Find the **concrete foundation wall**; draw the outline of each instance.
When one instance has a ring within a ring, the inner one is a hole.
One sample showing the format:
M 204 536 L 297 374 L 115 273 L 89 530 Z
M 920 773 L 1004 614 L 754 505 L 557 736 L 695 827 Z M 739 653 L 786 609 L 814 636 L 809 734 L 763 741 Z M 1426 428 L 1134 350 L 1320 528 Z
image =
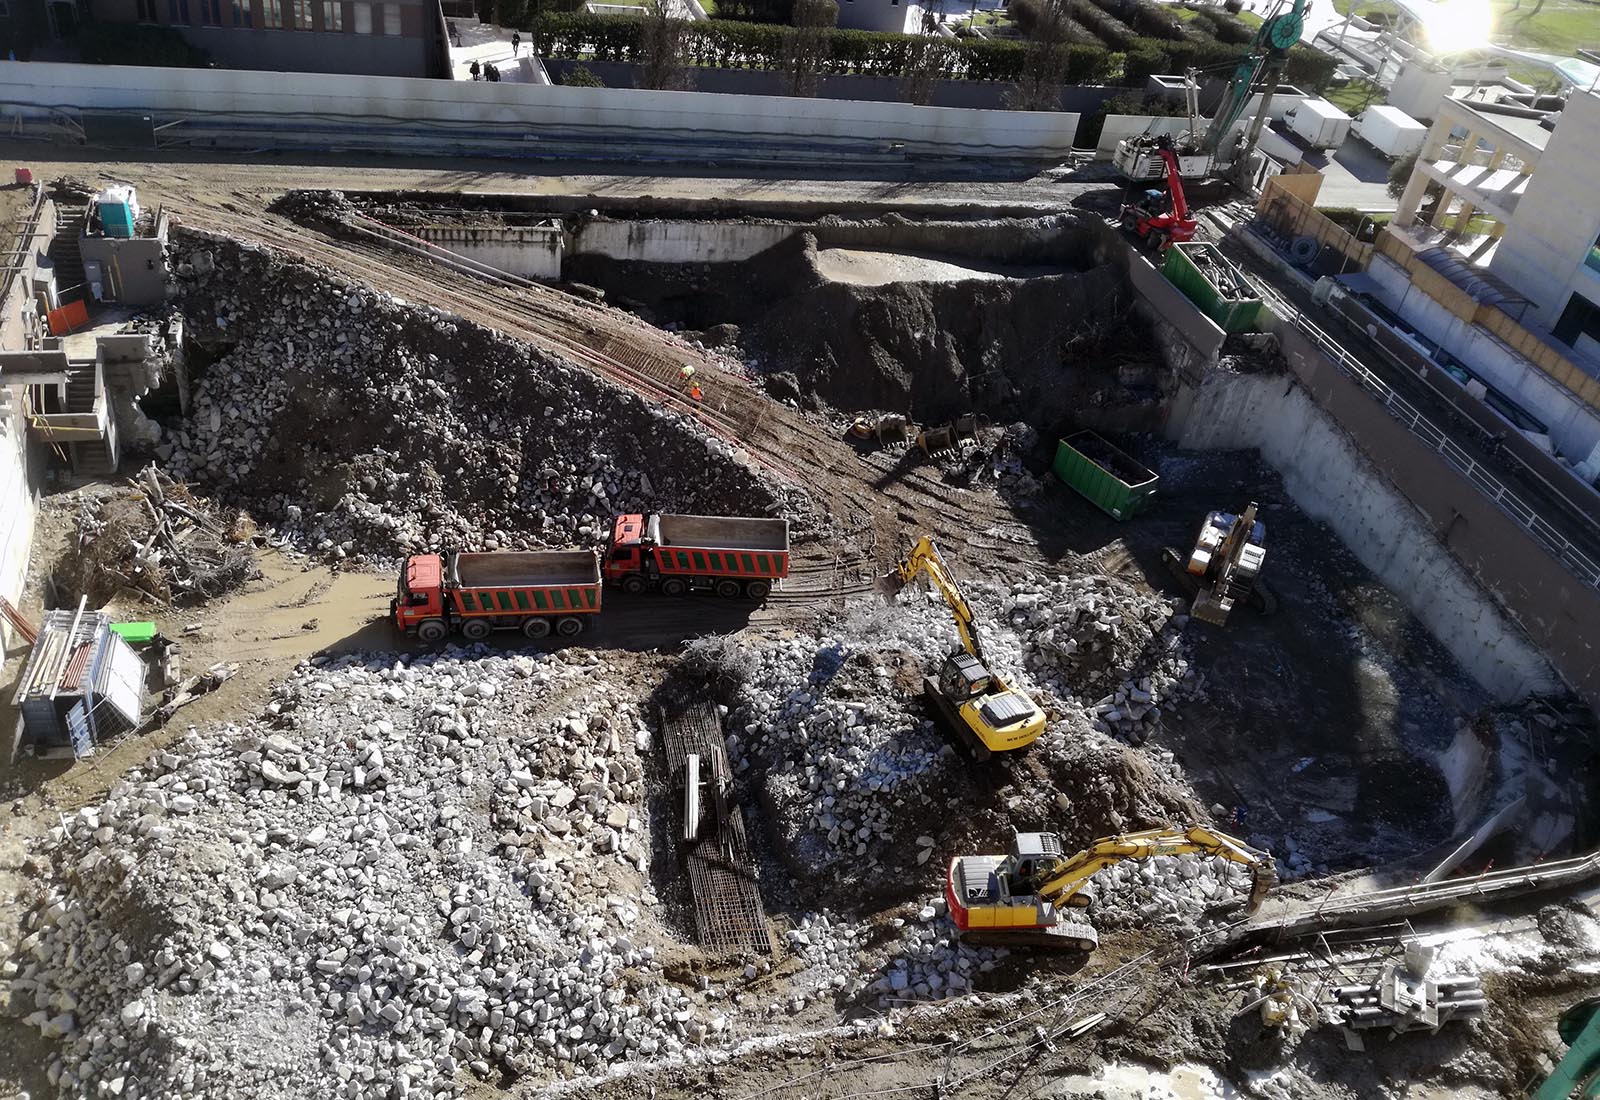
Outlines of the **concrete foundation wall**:
M 1412 283 L 1404 270 L 1381 255 L 1374 256 L 1366 272 L 1378 285 L 1382 302 L 1480 377 L 1546 423 L 1557 452 L 1575 463 L 1584 461 L 1600 442 L 1600 414 L 1492 333 L 1459 317 Z
M 0 62 L 0 102 L 7 105 L 3 117 L 38 116 L 48 107 L 139 112 L 170 118 L 187 115 L 208 119 L 226 111 L 231 128 L 247 122 L 299 132 L 311 125 L 359 130 L 366 139 L 431 127 L 436 139 L 502 141 L 506 155 L 541 153 L 540 142 L 557 141 L 566 134 L 615 135 L 617 140 L 677 143 L 680 158 L 711 143 L 781 143 L 791 147 L 828 148 L 959 157 L 1056 159 L 1069 153 L 1079 120 L 1076 113 L 948 109 L 892 103 L 808 99 L 299 73 L 287 80 L 283 75 L 229 70 L 173 69 L 46 63 Z
M 1197 365 L 1214 363 L 1226 336 L 1225 332 L 1191 301 L 1146 258 L 1129 249 L 1128 274 L 1134 289 L 1142 300 L 1151 319 L 1168 327 L 1192 349 L 1193 357 L 1188 363 L 1174 363 L 1180 370 Z M 1168 349 L 1169 363 L 1173 360 L 1172 349 Z
M 565 236 L 559 227 L 498 227 L 432 226 L 414 230 L 415 236 L 468 258 L 529 279 L 556 280 L 560 279 Z
M 659 263 L 721 263 L 747 260 L 780 243 L 802 229 L 798 224 L 660 220 L 598 221 L 582 224 L 573 234 L 572 255 L 603 255 L 614 260 Z
M 16 604 L 19 600 L 28 567 L 36 515 L 36 500 L 30 477 L 26 440 L 26 423 L 22 414 L 21 387 L 11 389 L 9 404 L 0 405 L 0 595 Z M 9 628 L 0 626 L 0 631 L 10 643 Z
M 1286 489 L 1305 513 L 1329 525 L 1345 545 L 1409 607 L 1482 687 L 1500 700 L 1511 701 L 1557 686 L 1548 663 L 1447 550 L 1426 520 L 1362 453 L 1353 440 L 1304 388 L 1282 377 L 1245 376 L 1212 372 L 1169 421 L 1168 431 L 1182 447 L 1202 449 L 1256 448 L 1283 477 Z
M 125 239 L 100 236 L 80 236 L 80 250 L 92 294 L 97 283 L 101 300 L 127 305 L 157 305 L 165 301 L 167 272 L 164 255 L 166 227 L 164 219 L 156 237 Z M 93 277 L 97 264 L 102 276 L 98 281 Z

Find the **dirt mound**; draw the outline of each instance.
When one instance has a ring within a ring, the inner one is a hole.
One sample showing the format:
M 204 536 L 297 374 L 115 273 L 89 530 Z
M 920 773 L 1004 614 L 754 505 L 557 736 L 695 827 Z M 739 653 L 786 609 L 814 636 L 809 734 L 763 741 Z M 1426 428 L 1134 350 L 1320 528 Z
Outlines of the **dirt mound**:
M 270 520 L 299 545 L 332 555 L 386 558 L 423 548 L 492 549 L 564 545 L 601 539 L 618 511 L 656 510 L 759 515 L 781 510 L 779 493 L 690 420 L 662 411 L 570 364 L 485 328 L 232 242 L 186 237 L 178 242 L 179 303 L 194 335 L 220 355 L 200 376 L 189 419 L 169 427 L 157 452 L 175 478 L 191 479 Z
M 1083 272 L 1024 279 L 976 279 L 953 282 L 900 282 L 872 285 L 812 280 L 810 285 L 782 300 L 746 331 L 747 350 L 759 358 L 763 370 L 791 372 L 803 392 L 841 410 L 892 409 L 931 419 L 967 409 L 1035 423 L 1056 422 L 1075 407 L 1127 398 L 1114 367 L 1128 345 L 1126 306 L 1118 275 L 1104 267 Z M 807 253 L 815 271 L 814 244 Z

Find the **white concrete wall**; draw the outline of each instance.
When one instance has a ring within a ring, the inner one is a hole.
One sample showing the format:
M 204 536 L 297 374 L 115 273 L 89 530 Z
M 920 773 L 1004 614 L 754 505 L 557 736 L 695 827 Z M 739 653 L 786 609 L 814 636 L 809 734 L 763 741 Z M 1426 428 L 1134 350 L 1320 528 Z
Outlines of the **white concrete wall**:
M 26 426 L 22 414 L 22 389 L 16 386 L 10 390 L 8 405 L 0 405 L 0 593 L 15 605 L 19 601 L 28 567 L 36 515 L 36 501 L 27 475 Z M 9 627 L 0 626 L 0 633 L 10 645 L 18 640 L 9 636 Z
M 715 263 L 744 261 L 788 239 L 798 230 L 795 225 L 667 220 L 597 221 L 586 223 L 573 234 L 572 255 L 595 254 L 618 260 L 664 263 Z
M 1188 116 L 1174 117 L 1114 114 L 1107 116 L 1096 150 L 1096 159 L 1111 159 L 1118 141 L 1147 133 L 1178 135 L 1191 129 Z M 1274 96 L 1268 111 L 1268 120 L 1283 121 L 1285 113 L 1312 96 L 1279 94 Z M 1251 99 L 1240 119 L 1219 144 L 1225 149 L 1229 148 L 1231 139 L 1251 123 L 1260 107 L 1261 95 L 1255 94 Z M 1196 121 L 1196 128 L 1203 134 L 1209 124 L 1209 119 L 1199 117 Z
M 563 251 L 563 231 L 558 227 L 497 227 L 431 226 L 414 230 L 417 237 L 465 257 L 509 273 L 536 280 L 560 280 Z
M 0 120 L 48 106 L 149 112 L 165 116 L 227 111 L 263 119 L 301 112 L 381 133 L 383 128 L 457 124 L 461 132 L 492 126 L 515 127 L 505 141 L 519 150 L 541 151 L 547 135 L 560 131 L 585 131 L 639 142 L 660 134 L 682 144 L 686 137 L 711 143 L 783 140 L 803 144 L 883 143 L 885 153 L 897 142 L 905 151 L 957 156 L 1056 158 L 1069 154 L 1079 117 L 1076 113 L 954 109 L 897 103 L 436 80 L 346 75 L 258 73 L 247 71 L 0 62 Z
M 1412 284 L 1403 268 L 1376 253 L 1367 271 L 1379 288 L 1378 296 L 1384 304 L 1490 384 L 1549 425 L 1551 440 L 1558 454 L 1575 463 L 1584 461 L 1600 442 L 1600 414 L 1505 343 L 1480 326 L 1467 323 Z
M 1600 187 L 1595 186 L 1596 151 L 1600 149 L 1600 95 L 1574 90 L 1567 103 L 1490 262 L 1490 268 L 1540 307 L 1535 318 L 1546 327 L 1553 327 L 1575 288 L 1600 305 L 1600 280 L 1582 264 L 1600 233 Z
M 1255 448 L 1280 473 L 1289 494 L 1306 514 L 1329 525 L 1346 547 L 1396 595 L 1485 690 L 1504 702 L 1556 688 L 1558 681 L 1547 662 L 1440 542 L 1412 506 L 1374 469 L 1343 430 L 1297 385 L 1286 386 L 1283 376 L 1238 375 L 1212 371 L 1184 408 L 1175 411 L 1167 430 L 1181 447 L 1197 449 Z

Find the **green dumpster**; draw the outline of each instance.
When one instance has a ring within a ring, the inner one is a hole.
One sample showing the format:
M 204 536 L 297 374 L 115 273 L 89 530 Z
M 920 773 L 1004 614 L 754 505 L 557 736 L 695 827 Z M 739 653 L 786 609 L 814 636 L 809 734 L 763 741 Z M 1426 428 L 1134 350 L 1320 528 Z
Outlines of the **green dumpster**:
M 1233 264 L 1229 263 L 1212 244 L 1201 242 L 1176 243 L 1167 251 L 1162 273 L 1224 331 L 1230 333 L 1257 332 L 1262 305 L 1259 293 Z
M 139 644 L 148 643 L 154 639 L 158 629 L 153 621 L 112 623 L 110 629 L 131 644 Z
M 1052 469 L 1061 480 L 1115 519 L 1126 520 L 1135 515 L 1155 492 L 1159 479 L 1157 475 L 1092 431 L 1085 430 L 1060 440 Z

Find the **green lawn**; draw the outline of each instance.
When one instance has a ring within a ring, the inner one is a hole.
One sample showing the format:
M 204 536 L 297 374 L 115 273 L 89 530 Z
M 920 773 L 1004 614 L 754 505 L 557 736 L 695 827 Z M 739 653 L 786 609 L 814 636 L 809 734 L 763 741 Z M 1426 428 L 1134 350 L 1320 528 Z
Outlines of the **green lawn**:
M 1009 15 L 1003 10 L 987 10 L 978 12 L 968 20 L 972 26 L 982 29 L 996 28 L 1010 23 Z
M 1491 0 L 1494 22 L 1493 41 L 1502 45 L 1565 56 L 1575 56 L 1578 47 L 1600 48 L 1600 6 L 1575 0 L 1545 0 L 1543 8 L 1537 15 L 1528 16 L 1539 0 L 1522 0 L 1520 8 L 1515 7 L 1515 0 Z

